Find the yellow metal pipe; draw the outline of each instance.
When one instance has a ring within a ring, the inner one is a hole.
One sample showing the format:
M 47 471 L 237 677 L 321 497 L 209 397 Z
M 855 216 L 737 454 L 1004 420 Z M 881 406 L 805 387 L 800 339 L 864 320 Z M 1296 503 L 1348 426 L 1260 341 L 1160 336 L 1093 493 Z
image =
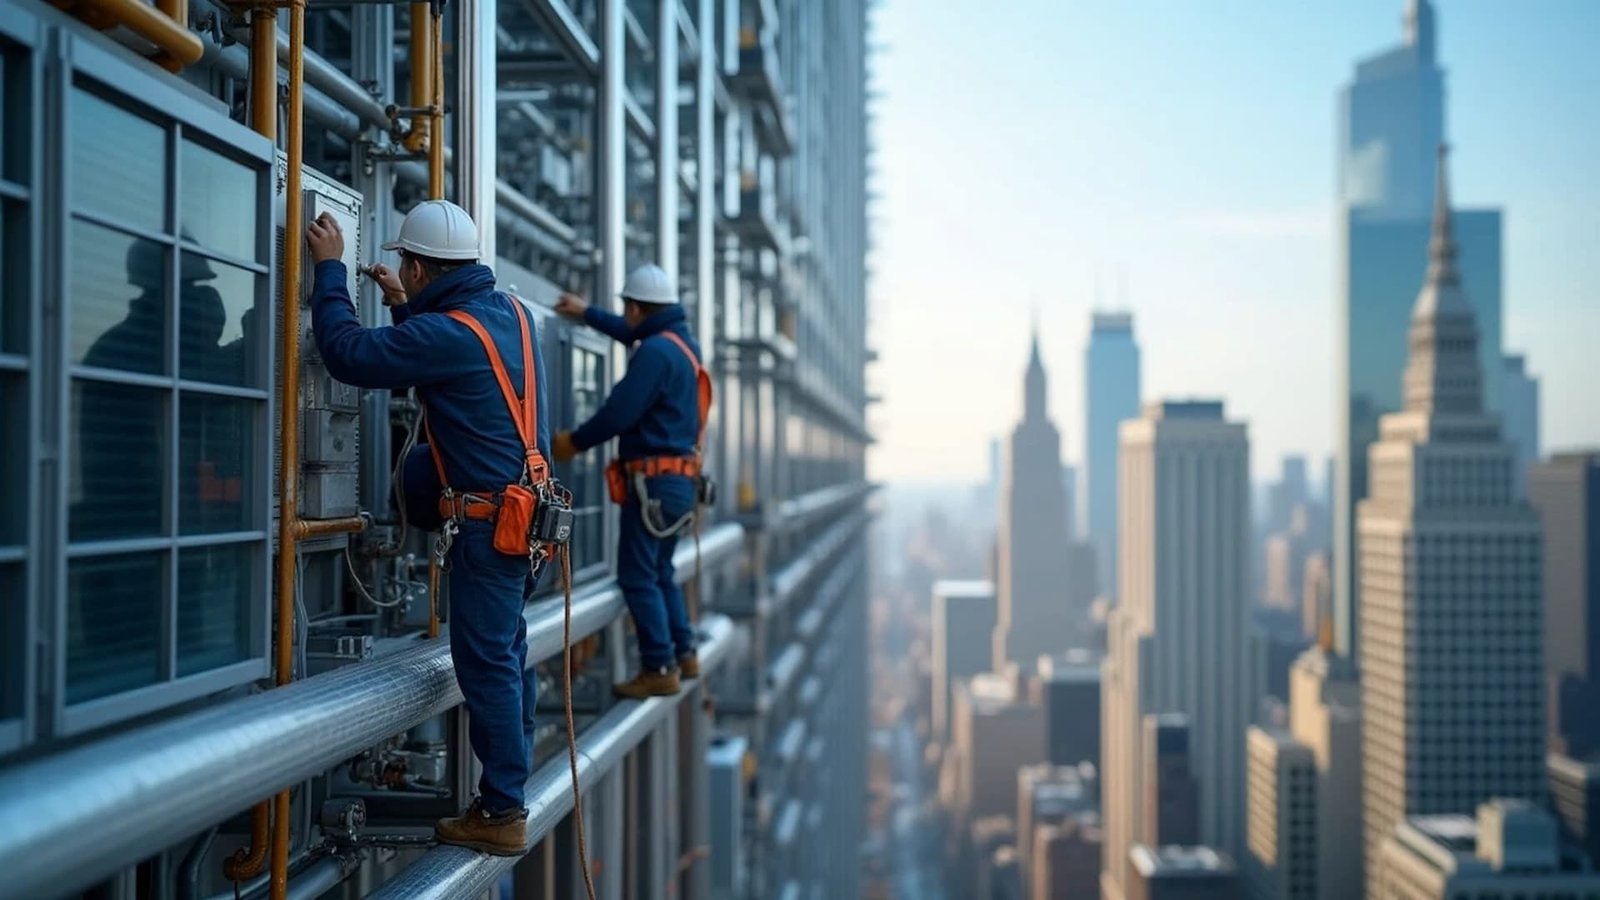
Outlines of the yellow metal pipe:
M 343 518 L 311 520 L 295 518 L 294 529 L 298 540 L 340 534 L 362 532 L 366 526 L 366 520 L 360 516 L 342 517 Z
M 184 66 L 198 62 L 203 57 L 204 47 L 199 36 L 189 30 L 186 22 L 165 14 L 164 10 L 170 5 L 176 7 L 179 0 L 163 0 L 163 8 L 159 9 L 141 0 L 75 0 L 58 4 L 100 28 L 102 23 L 108 23 L 104 27 L 123 26 L 156 46 L 158 52 L 154 61 L 173 72 L 179 71 Z M 186 1 L 183 5 L 186 20 Z
M 276 143 L 277 133 L 277 80 L 278 66 L 277 49 L 276 10 L 270 6 L 260 6 L 252 12 L 250 70 L 250 95 L 252 128 Z
M 248 847 L 241 848 L 225 860 L 223 868 L 225 877 L 236 882 L 252 879 L 261 872 L 266 860 L 270 826 L 270 804 L 264 801 L 254 806 L 251 824 L 251 842 Z
M 411 85 L 410 90 L 410 105 L 415 109 L 428 108 L 434 97 L 434 91 L 431 83 L 434 72 L 433 52 L 434 48 L 431 32 L 433 21 L 429 2 L 412 2 L 410 6 L 409 56 Z M 404 144 L 409 151 L 416 152 L 422 150 L 429 134 L 431 117 L 415 114 L 411 118 L 411 127 L 404 139 Z
M 433 38 L 432 62 L 434 67 L 433 72 L 432 124 L 429 139 L 429 191 L 431 199 L 443 199 L 445 195 L 444 154 L 444 111 L 442 17 L 432 16 L 431 30 Z
M 286 118 L 285 150 L 287 158 L 284 258 L 280 404 L 281 467 L 279 473 L 279 543 L 277 560 L 276 683 L 281 686 L 291 681 L 295 583 L 295 548 L 303 528 L 316 527 L 298 520 L 299 434 L 299 318 L 304 219 L 302 194 L 305 0 L 289 0 L 288 108 Z M 287 894 L 290 796 L 287 789 L 276 794 L 270 885 L 271 900 L 285 900 Z

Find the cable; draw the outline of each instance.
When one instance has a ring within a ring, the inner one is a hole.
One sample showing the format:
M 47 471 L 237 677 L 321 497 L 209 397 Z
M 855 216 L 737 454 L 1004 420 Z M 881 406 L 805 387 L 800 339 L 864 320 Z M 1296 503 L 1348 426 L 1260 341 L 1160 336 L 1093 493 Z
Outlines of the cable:
M 569 760 L 574 801 L 574 820 L 580 861 L 588 900 L 597 900 L 589 862 L 578 770 L 575 728 L 572 701 L 572 649 L 571 632 L 572 610 L 572 587 L 570 553 L 570 544 L 562 543 L 560 551 L 560 560 L 564 597 L 563 657 L 564 706 Z
M 387 609 L 399 606 L 402 602 L 401 598 L 391 601 L 381 601 L 375 598 L 367 589 L 356 570 L 348 541 L 342 553 L 350 576 L 360 596 L 367 602 L 374 606 Z
M 307 657 L 308 649 L 309 617 L 304 601 L 304 582 L 305 560 L 300 543 L 295 545 L 295 565 L 294 602 L 296 619 L 295 628 L 296 651 L 295 656 L 297 678 L 306 678 L 308 666 Z
M 416 446 L 423 414 L 421 404 L 416 398 L 415 389 L 408 389 L 407 395 L 417 406 L 417 411 L 413 416 L 406 438 L 391 470 L 391 486 L 398 486 L 396 492 L 396 504 L 401 518 L 401 529 L 395 545 L 396 552 L 404 547 L 409 531 L 409 524 L 407 516 L 406 493 L 402 482 L 402 475 L 404 464 L 412 449 Z

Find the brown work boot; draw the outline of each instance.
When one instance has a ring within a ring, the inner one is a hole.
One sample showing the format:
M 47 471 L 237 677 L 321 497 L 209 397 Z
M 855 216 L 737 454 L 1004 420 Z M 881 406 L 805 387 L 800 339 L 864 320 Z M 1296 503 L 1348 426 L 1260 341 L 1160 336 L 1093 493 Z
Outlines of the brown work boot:
M 700 677 L 700 668 L 697 652 L 692 652 L 677 659 L 681 678 L 686 679 L 696 679 Z
M 497 856 L 516 857 L 526 853 L 526 835 L 527 809 L 517 809 L 497 814 L 491 814 L 483 808 L 481 798 L 476 798 L 461 816 L 437 820 L 435 830 L 438 840 L 443 843 L 461 846 Z
M 617 696 L 632 699 L 643 699 L 656 696 L 670 696 L 679 693 L 681 688 L 678 671 L 674 669 L 664 669 L 657 671 L 643 670 L 631 680 L 614 685 L 613 691 Z

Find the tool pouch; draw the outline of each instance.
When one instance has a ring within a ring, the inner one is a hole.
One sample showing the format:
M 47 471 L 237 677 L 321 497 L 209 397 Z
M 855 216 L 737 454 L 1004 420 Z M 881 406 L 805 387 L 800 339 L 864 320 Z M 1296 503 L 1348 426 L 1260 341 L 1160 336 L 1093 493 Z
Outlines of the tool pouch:
M 715 506 L 717 501 L 717 491 L 716 484 L 711 477 L 702 473 L 695 477 L 696 498 L 698 505 L 706 507 Z
M 499 509 L 495 522 L 492 545 L 498 552 L 512 556 L 527 557 L 530 551 L 529 536 L 536 505 L 534 494 L 529 488 L 514 484 L 506 486 L 501 496 Z
M 609 499 L 616 504 L 623 504 L 627 498 L 627 478 L 620 459 L 612 459 L 605 468 L 605 478 Z

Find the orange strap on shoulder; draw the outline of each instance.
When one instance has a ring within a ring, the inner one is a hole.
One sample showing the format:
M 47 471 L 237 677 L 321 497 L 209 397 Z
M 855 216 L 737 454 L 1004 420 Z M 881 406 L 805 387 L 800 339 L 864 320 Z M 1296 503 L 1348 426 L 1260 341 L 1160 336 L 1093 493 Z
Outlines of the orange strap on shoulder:
M 463 310 L 450 310 L 445 314 L 472 331 L 484 348 L 500 390 L 524 448 L 530 480 L 538 484 L 548 479 L 548 466 L 537 444 L 537 385 L 530 328 L 526 312 L 514 298 L 505 295 L 519 323 L 524 374 L 523 395 L 519 401 L 495 342 L 478 319 Z M 436 467 L 442 484 L 448 484 L 438 446 L 425 419 L 425 428 Z
M 709 376 L 705 372 L 699 360 L 683 338 L 671 331 L 663 331 L 659 333 L 676 345 L 693 366 L 696 384 L 698 419 L 697 447 L 703 442 L 711 399 Z

